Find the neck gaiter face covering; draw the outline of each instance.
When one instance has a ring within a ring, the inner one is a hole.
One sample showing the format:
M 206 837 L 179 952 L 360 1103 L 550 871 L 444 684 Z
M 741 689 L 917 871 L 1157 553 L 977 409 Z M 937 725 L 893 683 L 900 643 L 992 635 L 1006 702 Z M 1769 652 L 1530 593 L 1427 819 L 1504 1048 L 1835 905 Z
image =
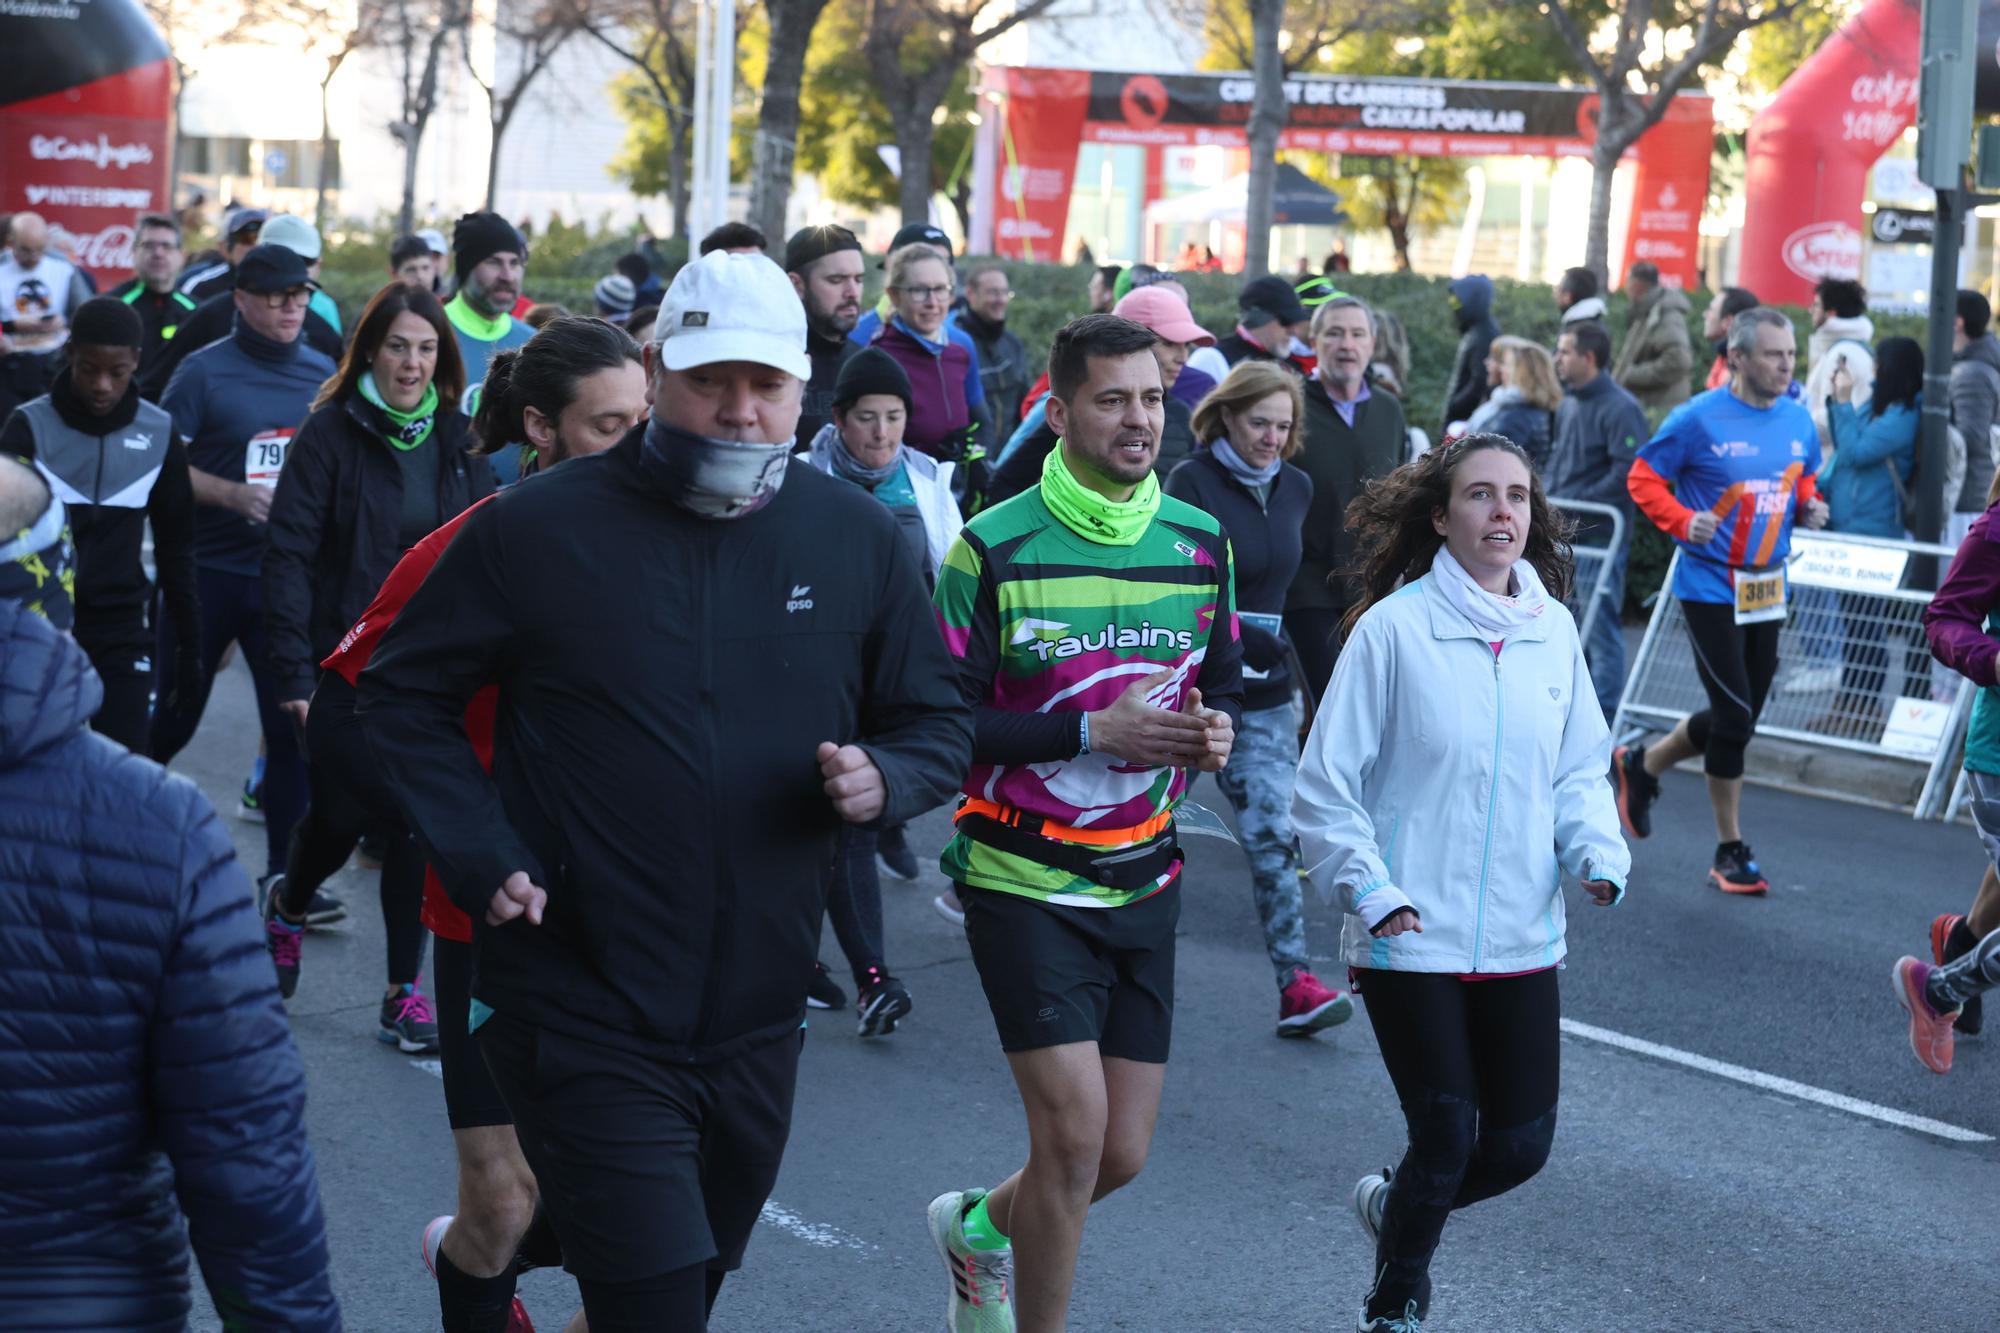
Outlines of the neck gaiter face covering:
M 648 427 L 641 451 L 642 466 L 649 480 L 675 503 L 701 517 L 733 520 L 752 514 L 768 503 L 781 488 L 793 441 L 767 444 L 710 438 L 671 427 L 655 417 Z

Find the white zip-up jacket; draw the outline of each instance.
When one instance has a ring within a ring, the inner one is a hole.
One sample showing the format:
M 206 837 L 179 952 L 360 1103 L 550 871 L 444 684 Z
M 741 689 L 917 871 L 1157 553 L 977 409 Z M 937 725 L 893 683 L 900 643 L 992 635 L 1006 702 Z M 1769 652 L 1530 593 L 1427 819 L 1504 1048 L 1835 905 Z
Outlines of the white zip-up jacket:
M 1566 952 L 1561 872 L 1610 881 L 1623 890 L 1631 866 L 1608 780 L 1609 739 L 1570 611 L 1551 597 L 1545 613 L 1495 651 L 1481 631 L 1450 605 L 1429 573 L 1369 609 L 1343 649 L 1298 772 L 1292 816 L 1311 883 L 1345 909 L 1341 955 L 1349 966 L 1400 971 L 1507 974 L 1553 966 Z M 1371 929 L 1405 906 L 1419 913 L 1424 930 L 1375 939 Z

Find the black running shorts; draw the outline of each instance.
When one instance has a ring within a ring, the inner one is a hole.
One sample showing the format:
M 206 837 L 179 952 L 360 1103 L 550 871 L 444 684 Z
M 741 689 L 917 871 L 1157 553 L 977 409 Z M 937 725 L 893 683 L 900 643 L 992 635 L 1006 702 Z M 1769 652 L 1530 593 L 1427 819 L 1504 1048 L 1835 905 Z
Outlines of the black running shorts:
M 955 890 L 965 911 L 967 937 L 1004 1051 L 1015 1052 L 1086 1041 L 1097 1042 L 1102 1056 L 1165 1064 L 1171 1041 L 1176 929 L 1180 908 L 1179 881 L 1150 897 L 1115 908 L 1086 908 L 1050 903 L 1016 894 L 957 885 Z
M 475 1039 L 505 1099 L 571 1275 L 599 1283 L 633 1283 L 700 1263 L 724 1272 L 739 1267 L 752 1230 L 777 1176 L 789 1128 L 803 1030 L 727 1061 L 690 1066 L 642 1056 L 495 1013 L 475 1030 Z
M 433 936 L 433 986 L 447 1117 L 453 1131 L 509 1124 L 513 1121 L 469 1030 L 470 991 L 472 976 L 471 945 Z

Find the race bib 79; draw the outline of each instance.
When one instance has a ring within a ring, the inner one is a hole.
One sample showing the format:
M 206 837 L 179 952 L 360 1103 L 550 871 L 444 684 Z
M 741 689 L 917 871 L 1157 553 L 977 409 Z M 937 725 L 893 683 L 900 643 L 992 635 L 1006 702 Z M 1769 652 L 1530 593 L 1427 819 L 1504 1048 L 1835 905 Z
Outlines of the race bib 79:
M 294 430 L 289 428 L 262 431 L 251 437 L 246 446 L 244 462 L 244 479 L 247 484 L 274 487 L 277 483 Z

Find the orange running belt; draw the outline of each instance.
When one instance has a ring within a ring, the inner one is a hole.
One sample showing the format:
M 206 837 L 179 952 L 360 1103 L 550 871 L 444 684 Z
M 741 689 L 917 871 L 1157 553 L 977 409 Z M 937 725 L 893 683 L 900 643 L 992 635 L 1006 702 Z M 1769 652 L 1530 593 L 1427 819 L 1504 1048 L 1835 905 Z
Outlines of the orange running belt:
M 1172 811 L 1166 811 L 1136 826 L 1114 829 L 1086 829 L 1043 819 L 1035 833 L 1066 842 L 1088 845 L 1122 847 L 1150 840 L 1164 831 L 1172 821 Z M 1010 826 L 1020 827 L 1024 820 L 1034 820 L 1034 816 L 1025 816 L 1019 810 L 981 799 L 964 797 L 953 817 L 954 822 L 968 814 L 976 814 Z

